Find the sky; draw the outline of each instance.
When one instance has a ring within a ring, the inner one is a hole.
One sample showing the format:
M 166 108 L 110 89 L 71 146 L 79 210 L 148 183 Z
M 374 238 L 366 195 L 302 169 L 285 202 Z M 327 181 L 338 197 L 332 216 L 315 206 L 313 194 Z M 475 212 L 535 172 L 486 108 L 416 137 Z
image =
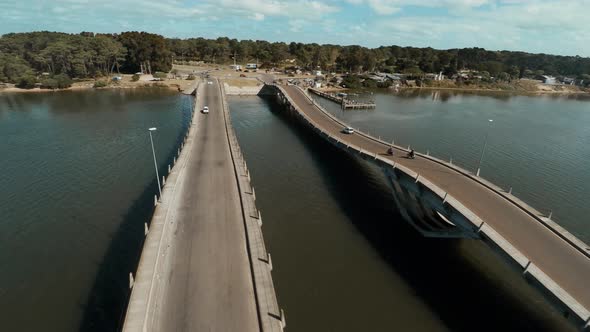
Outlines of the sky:
M 291 42 L 314 42 L 322 44 L 359 45 L 370 47 L 389 45 L 428 47 L 439 49 L 478 47 L 494 50 L 509 50 L 590 57 L 590 0 L 322 0 L 51 0 L 0 0 L 0 34 L 44 30 L 77 33 L 83 31 L 110 33 L 135 30 L 161 34 L 167 37 L 187 38 L 192 37 L 216 38 L 226 36 L 231 38 Z

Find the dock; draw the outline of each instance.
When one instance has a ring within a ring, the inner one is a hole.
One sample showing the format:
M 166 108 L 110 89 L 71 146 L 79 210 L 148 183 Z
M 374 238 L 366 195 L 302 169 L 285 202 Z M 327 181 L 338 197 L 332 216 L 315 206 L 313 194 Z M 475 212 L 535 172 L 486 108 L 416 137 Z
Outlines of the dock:
M 309 91 L 317 95 L 340 104 L 343 109 L 372 109 L 376 108 L 376 104 L 373 102 L 360 102 L 352 100 L 329 93 L 323 92 L 319 90 L 311 88 L 308 88 L 308 92 Z

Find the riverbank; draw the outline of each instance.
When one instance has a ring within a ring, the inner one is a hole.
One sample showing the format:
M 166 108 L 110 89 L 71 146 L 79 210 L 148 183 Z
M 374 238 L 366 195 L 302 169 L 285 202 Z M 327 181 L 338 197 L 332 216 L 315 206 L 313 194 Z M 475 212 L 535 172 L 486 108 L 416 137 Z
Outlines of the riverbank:
M 484 82 L 470 83 L 459 83 L 451 80 L 435 81 L 431 81 L 420 86 L 400 86 L 399 89 L 417 89 L 440 90 L 470 91 L 485 92 L 504 92 L 530 95 L 531 94 L 555 94 L 559 95 L 582 94 L 589 94 L 590 90 L 581 88 L 573 85 L 552 84 L 544 84 L 539 81 L 527 79 L 522 79 L 509 82 L 500 82 L 488 83 Z
M 444 87 L 430 87 L 400 87 L 398 91 L 422 90 L 439 91 L 445 91 L 468 92 L 486 92 L 503 93 L 507 93 L 523 95 L 578 95 L 576 94 L 586 95 L 590 94 L 590 92 L 581 90 L 577 91 L 566 91 L 544 90 L 531 91 L 525 90 L 512 90 L 496 89 L 478 88 L 458 87 L 454 88 Z M 387 89 L 390 90 L 396 90 L 394 89 Z
M 155 87 L 173 89 L 173 90 L 182 91 L 191 85 L 195 80 L 167 79 L 160 81 L 152 81 L 148 78 L 142 79 L 135 81 L 131 80 L 133 75 L 123 74 L 125 75 L 120 75 L 121 79 L 120 81 L 109 81 L 106 79 L 89 80 L 74 82 L 71 87 L 63 89 L 44 89 L 40 88 L 26 89 L 19 88 L 13 85 L 5 88 L 0 88 L 0 93 L 43 93 L 61 91 L 76 91 L 92 89 L 121 89 L 144 88 L 148 88 Z M 105 82 L 106 86 L 102 87 L 95 87 L 95 82 Z M 152 75 L 143 75 L 147 77 Z
M 574 95 L 590 95 L 590 91 L 573 86 L 549 86 L 545 87 L 541 86 L 537 88 L 519 88 L 517 85 L 510 89 L 506 88 L 489 87 L 481 86 L 457 86 L 453 87 L 445 86 L 398 86 L 400 87 L 380 88 L 364 88 L 370 90 L 398 92 L 407 91 L 417 91 L 421 90 L 436 91 L 474 92 L 483 92 L 502 93 L 522 95 Z M 318 90 L 328 93 L 332 93 L 346 91 L 354 91 L 358 89 L 351 89 L 331 86 L 321 88 Z

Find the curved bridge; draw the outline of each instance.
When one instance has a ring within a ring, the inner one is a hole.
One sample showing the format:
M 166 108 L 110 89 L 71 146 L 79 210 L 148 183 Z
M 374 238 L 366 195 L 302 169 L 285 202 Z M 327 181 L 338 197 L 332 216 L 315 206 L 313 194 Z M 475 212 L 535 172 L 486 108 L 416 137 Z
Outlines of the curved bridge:
M 377 165 L 382 169 L 388 178 L 399 210 L 407 221 L 425 236 L 440 237 L 462 237 L 482 239 L 503 256 L 533 285 L 540 290 L 563 313 L 566 318 L 584 330 L 590 330 L 590 247 L 529 206 L 509 193 L 461 168 L 427 155 L 417 154 L 415 159 L 404 158 L 407 150 L 394 145 L 394 156 L 387 155 L 386 151 L 392 144 L 359 132 L 349 135 L 340 132 L 346 125 L 319 106 L 300 87 L 269 84 L 267 79 L 266 93 L 274 93 L 293 113 L 322 137 L 339 148 Z

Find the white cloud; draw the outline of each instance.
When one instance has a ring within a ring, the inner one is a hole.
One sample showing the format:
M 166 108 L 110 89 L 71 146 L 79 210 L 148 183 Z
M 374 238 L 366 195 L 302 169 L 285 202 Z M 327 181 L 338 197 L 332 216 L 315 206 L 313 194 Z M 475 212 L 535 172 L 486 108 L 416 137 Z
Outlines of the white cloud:
M 413 46 L 432 46 L 438 48 L 471 47 L 476 46 L 491 49 L 505 49 L 590 56 L 590 29 L 586 28 L 587 17 L 590 12 L 590 0 L 355 0 L 104 0 L 100 1 L 80 0 L 21 0 L 14 2 L 0 0 L 0 33 L 38 30 L 117 32 L 124 30 L 142 30 L 177 37 L 209 37 L 226 36 L 233 38 L 262 39 L 374 46 L 395 44 Z
M 305 0 L 220 0 L 206 0 L 214 3 L 218 3 L 218 8 L 227 12 L 240 15 L 249 14 L 253 12 L 259 13 L 268 16 L 299 18 L 312 18 L 316 19 L 328 14 L 339 11 L 339 8 L 336 6 L 317 1 Z
M 369 4 L 369 5 L 377 14 L 382 15 L 390 15 L 394 13 L 398 12 L 402 9 L 395 4 L 399 1 L 383 0 L 367 0 Z
M 264 14 L 258 13 L 254 13 L 250 18 L 256 21 L 260 21 L 264 20 L 265 16 Z
M 447 8 L 450 10 L 456 9 L 473 8 L 481 7 L 482 6 L 495 3 L 497 1 L 491 0 L 440 0 L 436 1 L 420 0 L 346 0 L 346 2 L 357 5 L 365 3 L 376 13 L 380 15 L 390 15 L 402 11 L 404 7 L 410 6 L 436 8 Z
M 292 32 L 301 32 L 305 25 L 307 24 L 305 20 L 295 19 L 288 21 L 289 26 L 289 30 Z

